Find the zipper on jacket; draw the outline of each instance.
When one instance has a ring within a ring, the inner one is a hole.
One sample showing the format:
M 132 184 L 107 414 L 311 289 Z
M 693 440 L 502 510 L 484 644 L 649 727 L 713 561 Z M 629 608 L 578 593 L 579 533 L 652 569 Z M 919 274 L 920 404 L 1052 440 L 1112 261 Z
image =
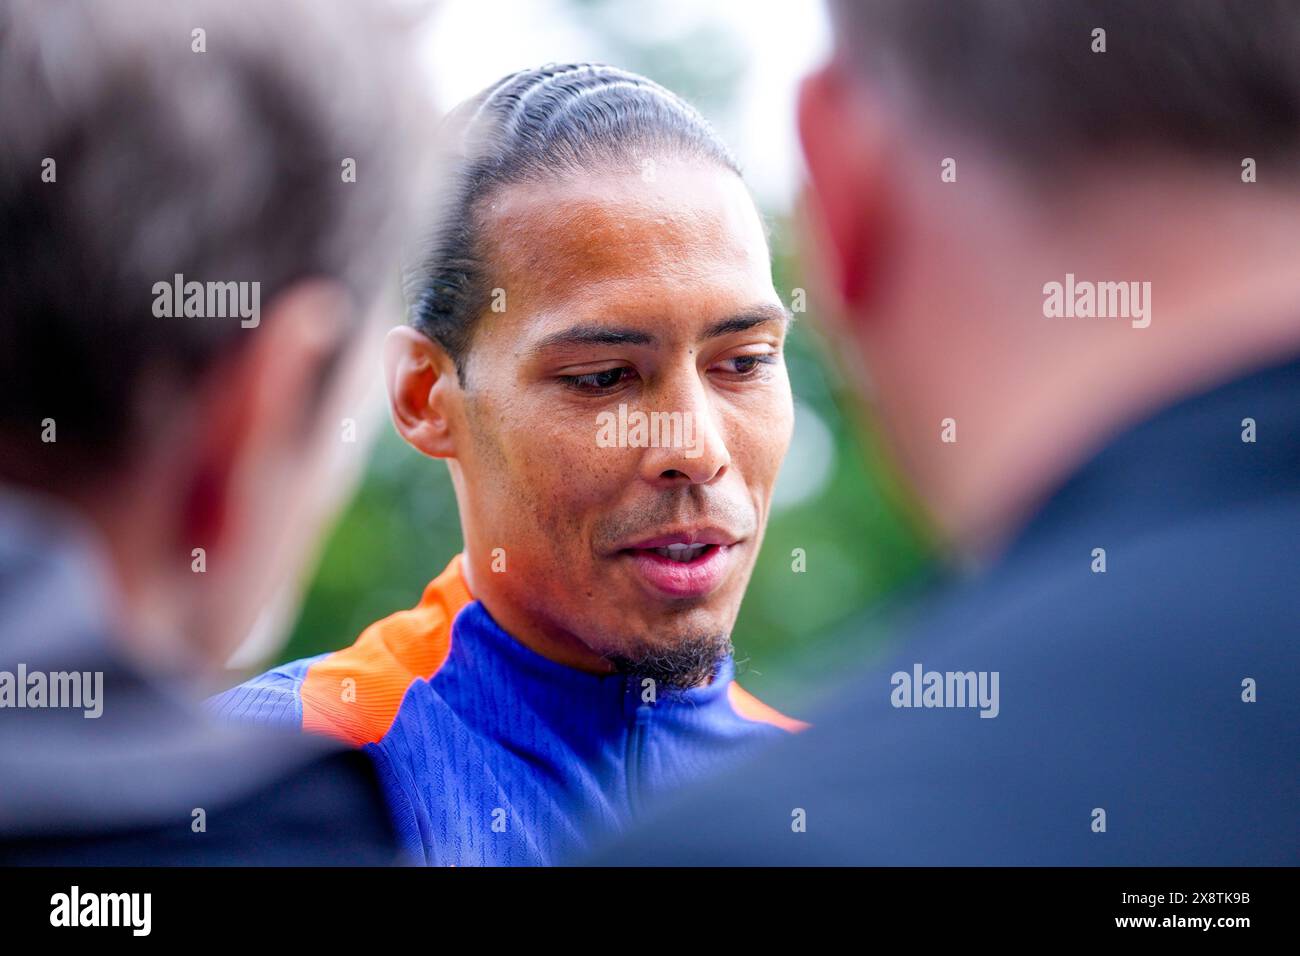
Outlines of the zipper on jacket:
M 640 817 L 643 808 L 642 779 L 642 753 L 652 709 L 650 704 L 640 703 L 636 709 L 632 726 L 629 731 L 626 758 L 627 771 L 626 775 L 630 809 L 634 817 Z

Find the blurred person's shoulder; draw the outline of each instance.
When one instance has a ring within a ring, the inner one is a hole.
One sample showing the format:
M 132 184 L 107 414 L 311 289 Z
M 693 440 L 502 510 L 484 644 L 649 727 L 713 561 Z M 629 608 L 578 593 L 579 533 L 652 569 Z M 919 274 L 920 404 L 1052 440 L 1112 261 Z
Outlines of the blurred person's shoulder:
M 398 850 L 374 768 L 363 754 L 344 750 L 331 742 L 268 728 L 221 726 L 192 701 L 187 689 L 144 672 L 111 636 L 112 602 L 104 561 L 78 524 L 34 498 L 0 488 L 0 862 L 14 864 L 384 864 L 398 861 Z
M 402 861 L 374 765 L 364 754 L 323 739 L 264 728 L 218 727 L 204 716 L 110 672 L 104 689 L 114 711 L 130 711 L 130 717 L 84 729 L 45 714 L 11 722 L 2 735 L 8 749 L 0 761 L 8 783 L 0 802 L 5 821 L 0 827 L 0 862 L 11 865 L 391 865 Z

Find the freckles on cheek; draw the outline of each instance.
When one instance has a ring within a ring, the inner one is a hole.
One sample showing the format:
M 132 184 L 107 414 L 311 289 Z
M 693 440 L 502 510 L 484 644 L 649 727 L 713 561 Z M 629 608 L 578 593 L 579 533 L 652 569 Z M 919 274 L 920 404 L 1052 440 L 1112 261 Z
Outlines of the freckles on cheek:
M 514 483 L 522 500 L 532 500 L 538 510 L 539 521 L 545 526 L 559 520 L 563 513 L 572 511 L 571 502 L 582 498 L 591 482 L 591 475 L 583 455 L 588 452 L 570 436 L 557 435 L 546 429 L 539 427 L 512 434 L 512 444 L 507 450 L 508 465 L 514 477 Z
M 626 450 L 598 448 L 569 443 L 554 442 L 535 457 L 535 471 L 520 476 L 530 484 L 523 492 L 533 504 L 535 528 L 557 560 L 562 560 L 570 577 L 579 574 L 584 560 L 598 544 L 595 540 L 596 530 L 611 513 L 621 508 L 633 479 L 626 473 L 625 462 Z

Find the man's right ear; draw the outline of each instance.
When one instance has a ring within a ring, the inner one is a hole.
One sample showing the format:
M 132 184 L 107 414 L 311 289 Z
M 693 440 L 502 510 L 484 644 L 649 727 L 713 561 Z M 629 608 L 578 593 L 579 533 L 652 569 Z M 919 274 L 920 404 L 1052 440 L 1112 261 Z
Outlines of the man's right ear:
M 459 405 L 460 391 L 455 363 L 441 346 L 422 333 L 408 326 L 399 326 L 389 332 L 385 341 L 384 356 L 385 375 L 392 419 L 399 434 L 415 449 L 433 458 L 456 458 L 456 436 L 453 425 Z

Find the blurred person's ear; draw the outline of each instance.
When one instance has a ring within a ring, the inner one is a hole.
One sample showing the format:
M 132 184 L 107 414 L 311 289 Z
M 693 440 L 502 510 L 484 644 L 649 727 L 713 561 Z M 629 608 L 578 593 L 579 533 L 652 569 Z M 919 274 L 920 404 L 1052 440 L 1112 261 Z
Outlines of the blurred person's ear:
M 874 295 L 875 272 L 885 239 L 886 160 L 879 127 L 874 123 L 867 96 L 838 60 L 832 60 L 805 78 L 801 85 L 798 102 L 798 128 L 810 178 L 811 194 L 810 211 L 826 265 L 826 278 L 851 313 L 858 311 Z
M 419 331 L 409 326 L 399 326 L 389 331 L 384 348 L 385 377 L 393 423 L 403 439 L 420 452 L 432 458 L 456 458 L 456 445 L 451 404 L 458 398 L 460 387 L 455 363 L 441 346 Z
M 207 375 L 187 422 L 193 431 L 184 462 L 174 464 L 172 473 L 179 486 L 181 514 L 175 526 L 180 553 L 189 555 L 196 546 L 205 549 L 204 574 L 189 576 L 197 590 L 186 588 L 175 577 L 163 582 L 163 595 L 194 594 L 177 609 L 184 632 L 205 666 L 222 666 L 282 586 L 295 586 L 318 545 L 322 526 L 356 483 L 367 445 L 340 433 L 340 425 L 363 418 L 364 381 L 374 373 L 377 329 L 354 319 L 355 303 L 343 284 L 327 278 L 298 281 L 267 305 L 249 343 L 233 351 Z
M 301 447 L 316 417 L 310 406 L 321 393 L 320 381 L 343 343 L 350 300 L 342 286 L 326 279 L 300 283 L 279 295 L 262 316 L 257 329 L 247 332 L 253 339 L 216 368 L 206 384 L 194 418 L 204 429 L 195 439 L 195 452 L 186 487 L 186 505 L 179 532 L 189 540 L 211 541 L 218 547 L 228 528 L 237 475 L 265 471 L 266 459 L 282 459 L 285 451 Z

